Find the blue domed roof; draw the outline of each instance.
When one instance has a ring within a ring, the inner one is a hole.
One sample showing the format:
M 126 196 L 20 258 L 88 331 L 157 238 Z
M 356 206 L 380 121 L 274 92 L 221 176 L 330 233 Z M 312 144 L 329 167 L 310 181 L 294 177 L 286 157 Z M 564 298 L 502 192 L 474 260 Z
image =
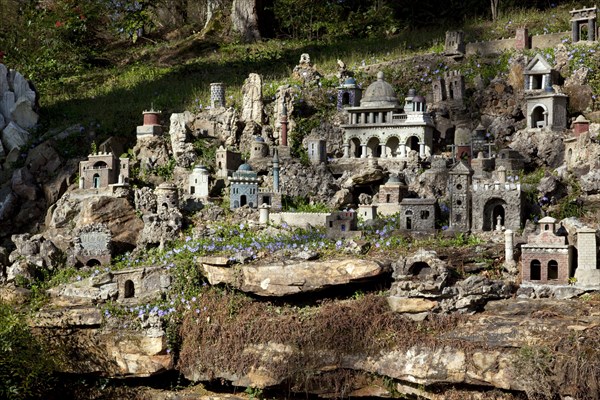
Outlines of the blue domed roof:
M 256 142 L 259 142 L 264 143 L 265 141 L 263 137 L 261 136 L 256 136 L 255 139 Z
M 238 171 L 253 171 L 252 167 L 248 164 L 246 163 L 239 165 Z
M 354 85 L 356 84 L 356 80 L 352 77 L 348 77 L 345 81 L 344 84 L 347 85 Z

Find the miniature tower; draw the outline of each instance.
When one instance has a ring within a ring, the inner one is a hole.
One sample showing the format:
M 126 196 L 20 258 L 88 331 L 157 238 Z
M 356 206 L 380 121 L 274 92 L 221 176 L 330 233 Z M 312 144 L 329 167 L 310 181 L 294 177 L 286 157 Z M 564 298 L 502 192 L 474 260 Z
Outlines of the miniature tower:
M 210 83 L 211 101 L 211 108 L 220 107 L 225 107 L 226 103 L 225 102 L 225 83 Z
M 466 232 L 470 230 L 471 201 L 470 194 L 471 177 L 473 172 L 468 165 L 461 160 L 454 166 L 450 172 L 449 182 L 451 198 L 450 214 L 449 229 L 457 231 Z
M 154 136 L 162 134 L 162 128 L 160 124 L 160 117 L 161 111 L 156 111 L 152 109 L 143 111 L 143 125 L 136 128 L 137 138 L 141 138 Z
M 348 77 L 341 86 L 337 88 L 337 109 L 342 110 L 344 106 L 356 107 L 360 105 L 360 101 L 362 96 L 362 90 L 357 84 L 353 77 Z
M 573 133 L 575 137 L 579 137 L 581 134 L 589 131 L 589 127 L 590 123 L 583 115 L 579 115 L 576 119 L 573 124 Z
M 179 196 L 177 187 L 173 184 L 167 183 L 166 182 L 161 184 L 155 189 L 155 193 L 157 198 L 157 206 L 159 210 L 163 208 L 167 210 L 170 209 L 178 209 L 179 203 Z
M 327 161 L 326 140 L 313 136 L 307 138 L 307 144 L 308 158 L 312 164 L 319 164 Z
M 268 145 L 265 141 L 263 137 L 259 136 L 257 136 L 254 141 L 252 145 L 250 156 L 250 159 L 254 159 L 267 157 L 269 153 L 269 150 Z
M 597 256 L 596 234 L 596 230 L 591 228 L 584 227 L 577 230 L 577 247 L 578 263 L 577 268 L 575 271 L 575 276 L 578 286 L 600 286 L 600 270 L 598 269 Z
M 272 163 L 273 167 L 273 189 L 274 193 L 279 193 L 280 190 L 279 185 L 279 159 L 278 150 L 274 148 L 274 153 Z
M 189 177 L 188 187 L 189 187 L 189 194 L 196 198 L 201 197 L 208 197 L 209 193 L 209 172 L 204 166 L 200 165 L 196 165 L 193 170 Z
M 288 146 L 287 140 L 288 118 L 288 112 L 285 100 L 285 97 L 283 100 L 281 113 L 280 117 L 281 131 L 280 145 L 283 146 Z

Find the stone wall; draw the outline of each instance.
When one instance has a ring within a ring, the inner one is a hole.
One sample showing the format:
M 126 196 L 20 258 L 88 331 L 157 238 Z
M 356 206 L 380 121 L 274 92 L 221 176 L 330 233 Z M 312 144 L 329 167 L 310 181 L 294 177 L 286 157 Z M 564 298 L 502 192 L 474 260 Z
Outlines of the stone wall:
M 297 213 L 288 212 L 284 213 L 273 213 L 269 215 L 269 219 L 270 223 L 279 224 L 285 223 L 291 226 L 305 228 L 309 226 L 325 226 L 326 222 L 326 218 L 331 214 L 329 213 Z
M 477 54 L 484 55 L 495 54 L 500 53 L 506 50 L 517 49 L 517 41 L 515 37 L 482 42 L 472 42 L 466 44 L 466 55 L 473 55 Z M 570 38 L 571 33 L 567 31 L 568 32 L 562 32 L 530 36 L 531 46 L 532 49 L 537 49 L 554 47 L 561 43 L 564 38 Z

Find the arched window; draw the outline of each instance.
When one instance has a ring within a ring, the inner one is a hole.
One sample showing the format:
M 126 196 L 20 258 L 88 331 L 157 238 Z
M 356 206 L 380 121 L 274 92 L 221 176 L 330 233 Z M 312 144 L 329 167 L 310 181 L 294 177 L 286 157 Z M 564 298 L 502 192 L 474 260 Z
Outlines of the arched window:
M 548 280 L 557 280 L 558 278 L 558 262 L 554 260 L 550 260 L 548 263 L 547 270 L 547 274 Z
M 541 262 L 538 260 L 532 260 L 530 264 L 530 280 L 541 280 Z

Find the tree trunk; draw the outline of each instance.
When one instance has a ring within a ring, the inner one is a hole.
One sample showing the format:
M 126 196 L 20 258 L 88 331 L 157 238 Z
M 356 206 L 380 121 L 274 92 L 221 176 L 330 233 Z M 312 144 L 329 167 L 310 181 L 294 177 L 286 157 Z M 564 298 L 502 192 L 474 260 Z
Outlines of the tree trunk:
M 497 12 L 498 10 L 498 6 L 499 0 L 490 0 L 491 10 L 492 16 L 492 20 L 495 21 L 496 21 L 498 16 Z

